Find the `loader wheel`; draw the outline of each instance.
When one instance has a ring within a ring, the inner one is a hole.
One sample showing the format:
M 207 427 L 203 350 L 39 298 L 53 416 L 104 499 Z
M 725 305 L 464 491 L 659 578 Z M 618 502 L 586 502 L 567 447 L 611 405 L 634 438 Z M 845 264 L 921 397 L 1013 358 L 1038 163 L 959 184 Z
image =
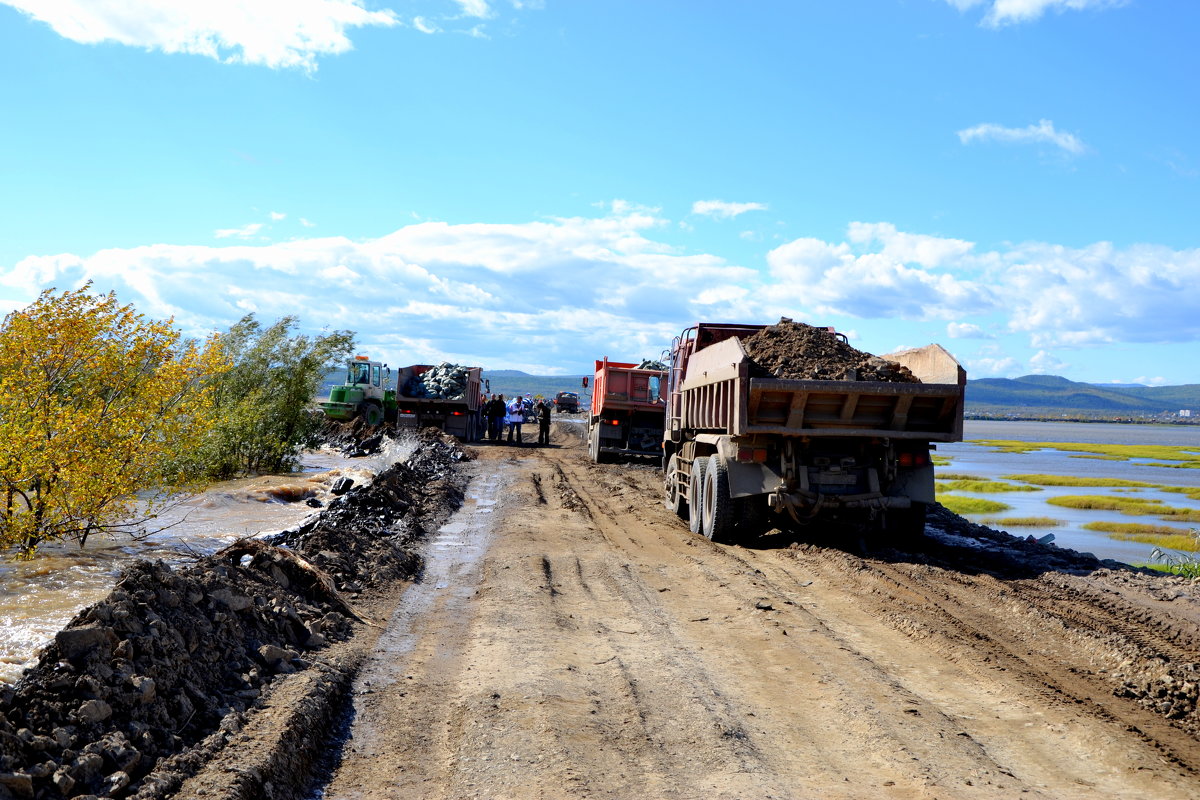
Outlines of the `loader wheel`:
M 359 404 L 359 412 L 367 424 L 373 426 L 377 426 L 383 422 L 383 412 L 379 405 L 369 402 L 364 402 Z
M 729 492 L 728 470 L 725 458 L 717 454 L 709 459 L 703 482 L 703 502 L 702 531 L 705 537 L 715 542 L 728 544 L 734 541 L 734 504 Z
M 688 490 L 687 500 L 689 512 L 689 528 L 693 533 L 702 534 L 702 523 L 704 515 L 703 494 L 703 485 L 705 472 L 708 462 L 708 457 L 698 457 L 692 461 Z
M 678 460 L 677 455 L 672 455 L 668 462 L 664 479 L 664 484 L 667 507 L 682 519 L 688 517 L 688 507 L 685 492 L 681 491 L 677 480 Z

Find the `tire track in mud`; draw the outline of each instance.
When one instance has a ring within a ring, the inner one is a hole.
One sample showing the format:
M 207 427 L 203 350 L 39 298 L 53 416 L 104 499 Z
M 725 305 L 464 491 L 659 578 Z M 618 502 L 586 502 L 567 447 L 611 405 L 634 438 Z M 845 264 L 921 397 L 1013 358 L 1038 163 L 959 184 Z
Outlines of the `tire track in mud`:
M 792 550 L 759 553 L 720 546 L 692 538 L 695 555 L 687 556 L 698 574 L 747 603 L 756 594 L 792 606 L 783 624 L 819 624 L 817 616 L 806 621 L 796 597 L 809 581 L 777 568 L 789 588 L 768 577 L 757 565 L 789 558 L 819 569 L 834 580 L 857 586 L 862 594 L 876 598 L 879 620 L 969 671 L 1010 685 L 1014 680 L 1042 701 L 1072 714 L 1087 713 L 1104 725 L 1128 729 L 1131 735 L 1183 770 L 1180 776 L 1195 772 L 1196 739 L 1158 717 L 1112 695 L 1113 686 L 1090 676 L 1092 665 L 1071 660 L 1069 651 L 1038 654 L 1039 639 L 1061 639 L 1064 633 L 1093 638 L 1119 633 L 1127 643 L 1154 651 L 1175 638 L 1185 639 L 1168 657 L 1174 660 L 1188 655 L 1184 625 L 1152 625 L 1146 628 L 1130 623 L 1130 604 L 1098 601 L 1096 596 L 1072 586 L 1048 587 L 1036 581 L 1005 581 L 987 576 L 964 575 L 942 569 L 931 575 L 928 567 L 861 559 L 843 552 L 808 548 L 809 556 L 799 556 Z M 753 574 L 739 590 L 732 587 L 730 576 L 710 565 L 714 554 L 743 572 Z M 1016 609 L 1016 617 L 1033 628 L 1032 635 L 1015 629 L 994 612 L 996 600 Z M 869 663 L 873 661 L 825 626 L 824 635 Z M 597 518 L 613 513 L 603 497 L 588 497 L 600 510 L 592 515 Z M 1013 774 L 990 756 L 985 758 L 996 766 L 996 777 Z M 898 691 L 905 688 L 880 671 L 879 678 Z M 641 514 L 644 521 L 654 526 L 654 514 Z M 620 536 L 608 536 L 610 542 L 620 547 Z M 611 484 L 607 475 L 598 477 L 602 486 Z M 1080 579 L 1067 575 L 1059 583 Z M 627 478 L 623 482 L 632 488 L 637 485 Z M 1161 619 L 1146 611 L 1140 616 Z M 738 553 L 756 554 L 749 560 Z M 983 598 L 983 609 L 975 606 Z

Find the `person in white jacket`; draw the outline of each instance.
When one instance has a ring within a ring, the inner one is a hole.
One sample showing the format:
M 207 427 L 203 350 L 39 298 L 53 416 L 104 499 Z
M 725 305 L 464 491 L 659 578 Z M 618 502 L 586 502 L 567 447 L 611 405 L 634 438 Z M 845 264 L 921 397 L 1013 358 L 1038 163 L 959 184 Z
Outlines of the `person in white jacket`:
M 522 432 L 521 427 L 524 422 L 525 409 L 521 396 L 516 396 L 508 406 L 508 413 L 505 419 L 508 424 L 507 442 L 514 443 L 514 431 L 515 433 L 515 442 L 522 445 Z

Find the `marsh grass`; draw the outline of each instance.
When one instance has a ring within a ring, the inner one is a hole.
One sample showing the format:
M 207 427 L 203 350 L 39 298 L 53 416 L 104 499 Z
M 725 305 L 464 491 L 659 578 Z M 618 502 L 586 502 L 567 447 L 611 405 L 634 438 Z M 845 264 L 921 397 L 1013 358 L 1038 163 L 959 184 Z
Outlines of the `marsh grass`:
M 985 494 L 991 493 L 1034 491 L 1041 491 L 1041 487 L 1031 485 L 980 479 L 970 479 L 963 478 L 951 480 L 939 481 L 935 483 L 935 488 L 939 491 L 947 492 L 954 491 L 981 493 Z
M 1135 523 L 1093 522 L 1081 526 L 1086 529 L 1104 532 L 1111 538 L 1123 541 L 1133 541 L 1153 545 L 1158 548 L 1186 551 L 1200 551 L 1200 540 L 1195 531 L 1187 532 L 1174 527 L 1150 525 Z
M 1015 474 L 1002 476 L 1004 479 L 1044 486 L 1095 487 L 1156 488 L 1165 488 L 1153 483 L 1122 479 L 1097 477 L 1069 476 L 1042 474 Z
M 1169 506 L 1165 505 L 1162 500 L 1138 497 L 1124 497 L 1097 495 L 1065 495 L 1046 499 L 1048 504 L 1077 509 L 1118 511 L 1123 514 L 1134 515 L 1156 516 L 1164 520 L 1191 522 L 1200 522 L 1200 510 Z
M 1157 462 L 1155 466 L 1183 468 L 1200 468 L 1200 450 L 1193 446 L 1153 445 L 1128 445 L 1056 442 L 1026 442 L 1011 440 L 998 440 L 982 439 L 969 442 L 990 447 L 1004 452 L 1023 453 L 1047 449 L 1056 450 L 1077 454 L 1083 457 L 1123 460 L 1139 459 Z
M 1024 527 L 1041 528 L 1058 527 L 1067 524 L 1062 520 L 1050 517 L 1036 516 L 1021 517 L 988 518 L 980 520 L 980 524 L 992 527 Z
M 937 501 L 946 508 L 954 513 L 962 515 L 973 514 L 986 514 L 1003 512 L 1012 508 L 1009 504 L 978 498 L 941 494 L 937 494 Z
M 931 456 L 931 462 L 933 466 L 938 467 L 949 466 L 951 463 L 951 457 L 935 454 Z
M 973 481 L 985 479 L 978 476 L 962 473 L 939 473 L 935 476 L 940 480 L 952 481 L 957 480 L 966 480 Z

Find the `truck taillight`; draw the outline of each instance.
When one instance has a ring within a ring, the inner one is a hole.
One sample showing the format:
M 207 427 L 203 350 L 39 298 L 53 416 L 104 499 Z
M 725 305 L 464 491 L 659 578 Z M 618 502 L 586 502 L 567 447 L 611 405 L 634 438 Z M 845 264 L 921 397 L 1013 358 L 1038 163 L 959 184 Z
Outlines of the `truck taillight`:
M 463 412 L 454 411 L 450 413 L 452 414 L 450 415 L 457 416 L 463 415 Z
M 922 452 L 915 453 L 909 452 L 901 452 L 898 457 L 898 464 L 902 467 L 912 467 L 925 466 L 930 463 L 929 454 Z
M 767 450 L 764 448 L 759 448 L 739 447 L 737 451 L 736 458 L 737 462 L 754 463 L 764 463 L 767 459 Z

